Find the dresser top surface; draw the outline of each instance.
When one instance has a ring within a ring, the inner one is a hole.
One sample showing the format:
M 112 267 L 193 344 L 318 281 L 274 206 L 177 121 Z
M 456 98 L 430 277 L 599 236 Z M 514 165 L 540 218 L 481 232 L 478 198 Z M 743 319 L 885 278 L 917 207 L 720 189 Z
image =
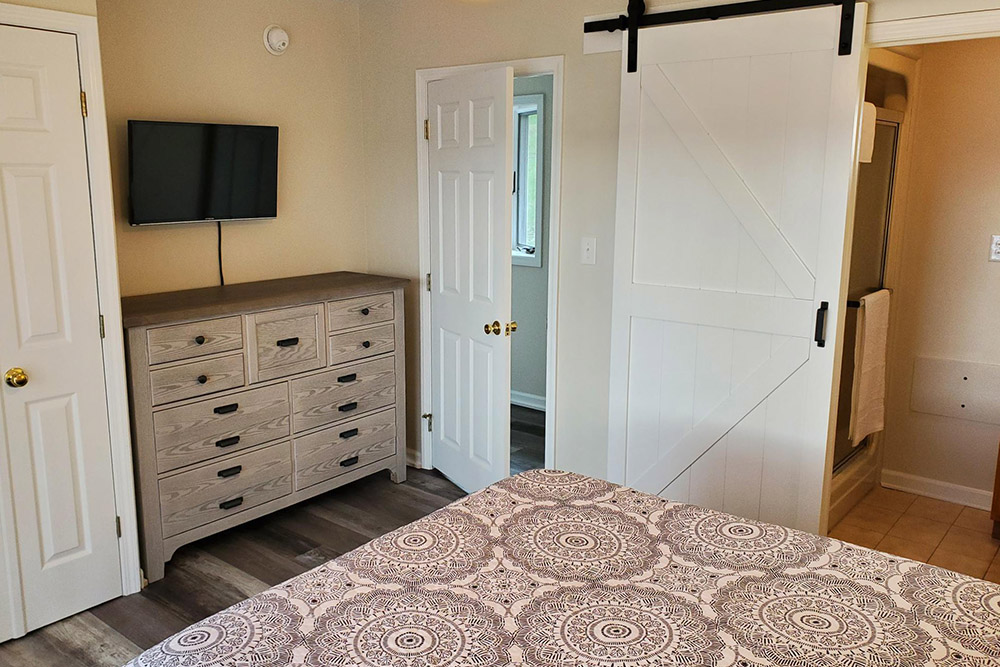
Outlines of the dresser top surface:
M 405 279 L 349 272 L 336 272 L 169 292 L 122 298 L 123 327 L 128 328 L 161 325 L 185 321 L 227 316 L 249 312 L 384 292 L 405 286 L 409 281 Z

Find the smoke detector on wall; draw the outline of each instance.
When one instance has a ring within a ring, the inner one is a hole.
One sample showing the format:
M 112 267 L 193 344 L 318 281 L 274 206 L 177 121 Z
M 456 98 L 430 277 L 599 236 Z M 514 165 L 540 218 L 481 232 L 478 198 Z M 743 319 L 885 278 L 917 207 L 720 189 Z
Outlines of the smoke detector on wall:
M 270 54 L 277 56 L 282 55 L 287 49 L 289 45 L 289 37 L 286 31 L 276 24 L 273 24 L 266 27 L 263 34 L 263 39 L 265 47 Z

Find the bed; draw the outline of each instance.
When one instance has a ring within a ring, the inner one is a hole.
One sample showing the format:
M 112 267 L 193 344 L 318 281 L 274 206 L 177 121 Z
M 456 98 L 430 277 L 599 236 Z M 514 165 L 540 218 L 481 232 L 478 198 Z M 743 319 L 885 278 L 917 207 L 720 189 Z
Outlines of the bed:
M 186 629 L 131 661 L 129 667 L 277 666 L 282 665 L 412 667 L 478 666 L 644 667 L 657 665 L 832 666 L 1000 665 L 1000 586 L 837 541 L 678 503 L 577 474 L 554 471 L 530 471 L 498 483 Z

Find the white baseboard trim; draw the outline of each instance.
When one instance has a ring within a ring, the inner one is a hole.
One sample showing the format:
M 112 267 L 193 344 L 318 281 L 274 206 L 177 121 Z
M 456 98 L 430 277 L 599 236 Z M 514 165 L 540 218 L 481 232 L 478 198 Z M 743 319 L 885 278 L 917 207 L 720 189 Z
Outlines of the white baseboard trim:
M 983 510 L 990 510 L 992 502 L 992 493 L 982 490 L 917 476 L 907 473 L 883 469 L 881 476 L 881 484 L 886 487 L 919 495 L 955 503 Z
M 519 391 L 511 390 L 511 403 L 518 406 L 542 411 L 546 411 L 546 397 Z
M 422 469 L 430 469 L 423 466 L 420 449 L 407 448 L 407 466 Z

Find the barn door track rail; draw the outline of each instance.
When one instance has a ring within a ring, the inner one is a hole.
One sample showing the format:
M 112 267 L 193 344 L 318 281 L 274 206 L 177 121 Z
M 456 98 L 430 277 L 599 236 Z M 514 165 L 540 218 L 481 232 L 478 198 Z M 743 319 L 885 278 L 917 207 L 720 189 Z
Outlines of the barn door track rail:
M 584 24 L 584 33 L 628 31 L 628 72 L 637 72 L 638 32 L 640 28 L 723 19 L 750 15 L 826 6 L 841 6 L 841 18 L 839 48 L 839 55 L 850 55 L 853 47 L 853 32 L 856 0 L 756 0 L 720 5 L 646 14 L 645 0 L 629 0 L 626 14 L 613 19 L 591 21 Z

